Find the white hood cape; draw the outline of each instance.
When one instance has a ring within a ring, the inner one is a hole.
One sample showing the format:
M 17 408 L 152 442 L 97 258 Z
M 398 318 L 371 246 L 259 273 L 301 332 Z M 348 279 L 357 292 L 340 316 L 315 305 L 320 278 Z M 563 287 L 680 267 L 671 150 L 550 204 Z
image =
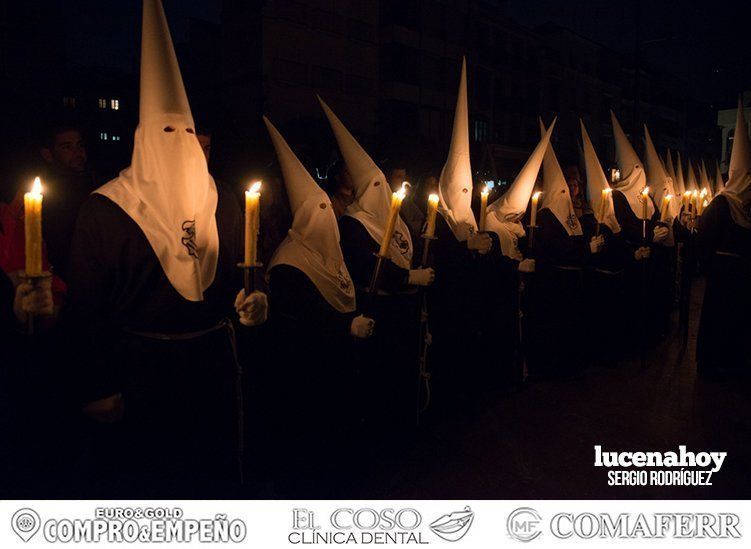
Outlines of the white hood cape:
M 278 157 L 289 199 L 293 219 L 292 226 L 272 257 L 268 269 L 269 273 L 276 265 L 290 265 L 305 273 L 328 303 L 342 313 L 352 312 L 356 309 L 355 290 L 341 251 L 338 224 L 329 197 L 315 182 L 272 123 L 264 116 L 264 120 Z
M 575 213 L 568 186 L 553 149 L 552 144 L 549 143 L 545 152 L 543 162 L 543 188 L 541 209 L 548 209 L 554 214 L 569 236 L 581 236 L 583 232 L 581 225 Z M 541 135 L 544 139 L 546 130 L 541 120 L 539 122 Z
M 518 240 L 526 234 L 520 221 L 526 210 L 546 151 L 556 122 L 555 119 L 532 153 L 512 184 L 503 196 L 487 207 L 486 228 L 498 235 L 502 253 L 507 257 L 520 261 L 523 257 L 518 246 Z
M 354 183 L 355 191 L 355 199 L 347 208 L 344 215 L 355 218 L 362 224 L 373 239 L 380 245 L 385 232 L 391 206 L 391 191 L 383 173 L 324 101 L 319 97 L 319 101 L 325 113 L 334 134 L 345 163 Z M 413 252 L 413 247 L 410 234 L 407 226 L 400 216 L 397 221 L 389 249 L 389 259 L 397 265 L 405 269 L 410 269 Z
M 591 206 L 593 210 L 595 217 L 598 222 L 607 226 L 614 233 L 620 232 L 621 228 L 616 218 L 613 205 L 612 196 L 609 199 L 603 216 L 601 216 L 602 208 L 602 191 L 610 188 L 607 178 L 598 159 L 594 148 L 583 122 L 580 120 L 586 172 L 587 180 L 587 187 Z
M 746 122 L 742 103 L 739 98 L 733 147 L 731 153 L 728 175 L 728 180 L 722 194 L 728 201 L 733 221 L 737 224 L 747 229 L 751 229 L 751 148 L 748 135 L 748 126 Z
M 204 292 L 214 280 L 218 260 L 219 240 L 215 214 L 218 200 L 216 186 L 208 171 L 205 157 L 195 135 L 195 128 L 163 8 L 160 0 L 144 0 L 142 35 L 139 124 L 136 130 L 131 165 L 116 178 L 95 191 L 116 203 L 139 225 L 156 255 L 166 276 L 174 288 L 188 301 L 202 301 Z
M 624 194 L 633 212 L 638 219 L 643 219 L 643 201 L 641 194 L 647 183 L 645 172 L 641 162 L 611 109 L 611 118 L 615 142 L 617 164 L 622 176 L 621 181 L 612 188 Z M 647 200 L 647 211 L 648 219 L 654 215 L 654 205 L 651 200 Z
M 468 237 L 477 232 L 478 228 L 474 214 L 471 208 L 473 187 L 470 159 L 467 93 L 466 68 L 466 60 L 463 59 L 460 81 L 456 105 L 451 142 L 447 160 L 442 170 L 439 180 L 439 212 L 446 221 L 458 241 L 466 241 Z

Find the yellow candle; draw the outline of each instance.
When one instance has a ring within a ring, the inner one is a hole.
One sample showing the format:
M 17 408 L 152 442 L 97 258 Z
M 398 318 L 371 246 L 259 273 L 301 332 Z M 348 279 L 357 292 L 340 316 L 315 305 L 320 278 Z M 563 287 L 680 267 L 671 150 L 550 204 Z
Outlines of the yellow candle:
M 24 194 L 24 217 L 25 239 L 25 266 L 26 274 L 30 276 L 39 276 L 42 272 L 42 202 L 43 198 L 40 178 L 36 177 L 33 183 L 31 191 Z
M 427 223 L 425 232 L 425 236 L 429 238 L 433 237 L 435 233 L 435 226 L 438 203 L 439 203 L 439 196 L 436 194 L 430 194 L 428 198 L 427 219 Z
M 644 220 L 648 219 L 648 209 L 649 191 L 649 187 L 646 187 L 642 190 L 641 195 L 643 206 L 643 214 L 642 219 Z
M 688 213 L 690 212 L 690 204 L 691 192 L 686 190 L 683 194 L 683 207 L 685 212 Z
M 610 188 L 601 190 L 601 198 L 600 211 L 598 219 L 597 218 L 598 223 L 602 223 L 606 216 L 607 212 L 608 202 L 609 196 L 612 191 Z
M 245 193 L 245 214 L 244 237 L 244 264 L 248 266 L 257 264 L 258 246 L 258 238 L 260 215 L 260 195 L 261 181 L 255 181 Z
M 699 197 L 698 192 L 699 191 L 696 190 L 692 191 L 692 199 L 694 212 L 698 215 L 699 213 Z
M 663 197 L 660 218 L 660 222 L 667 222 L 668 218 L 669 210 L 669 205 L 673 195 L 668 194 Z
M 698 215 L 702 215 L 703 214 L 703 210 L 708 206 L 709 202 L 708 200 L 704 200 L 702 203 L 701 210 Z
M 485 188 L 481 192 L 480 220 L 479 223 L 479 231 L 481 232 L 485 231 L 486 218 L 488 198 L 490 189 L 486 183 Z
M 390 256 L 388 252 L 402 202 L 406 195 L 406 187 L 408 186 L 408 182 L 404 181 L 400 190 L 392 193 L 391 207 L 387 224 L 379 252 L 379 256 L 386 258 Z
M 533 194 L 532 199 L 532 204 L 531 215 L 530 226 L 535 227 L 536 225 L 537 209 L 540 196 L 542 194 L 541 191 L 538 191 Z

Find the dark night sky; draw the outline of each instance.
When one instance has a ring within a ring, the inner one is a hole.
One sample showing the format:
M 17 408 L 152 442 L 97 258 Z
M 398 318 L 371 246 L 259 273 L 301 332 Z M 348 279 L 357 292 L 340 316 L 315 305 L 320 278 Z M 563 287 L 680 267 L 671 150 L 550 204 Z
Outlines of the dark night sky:
M 690 93 L 697 98 L 721 104 L 731 102 L 738 91 L 751 86 L 751 57 L 744 27 L 751 19 L 751 8 L 739 2 L 719 1 L 697 3 L 684 0 L 670 2 L 641 0 L 642 10 L 640 15 L 637 1 L 606 2 L 601 0 L 508 0 L 508 11 L 512 18 L 525 25 L 534 26 L 549 21 L 567 27 L 584 36 L 615 50 L 624 52 L 635 51 L 636 31 L 640 20 L 643 57 L 651 66 L 685 78 Z M 134 66 L 140 20 L 140 2 L 132 1 L 108 4 L 109 9 L 103 10 L 101 0 L 64 0 L 64 15 L 68 38 L 68 51 L 73 61 L 85 65 L 108 66 L 131 70 Z M 184 39 L 189 17 L 219 22 L 222 0 L 164 0 L 165 7 L 176 41 Z

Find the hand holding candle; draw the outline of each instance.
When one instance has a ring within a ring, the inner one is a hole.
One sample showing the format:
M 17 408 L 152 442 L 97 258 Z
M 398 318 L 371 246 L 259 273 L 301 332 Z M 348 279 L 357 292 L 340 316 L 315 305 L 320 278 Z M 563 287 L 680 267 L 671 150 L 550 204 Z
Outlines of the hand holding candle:
M 25 240 L 25 274 L 30 277 L 40 276 L 42 273 L 42 202 L 43 198 L 40 178 L 36 176 L 31 191 L 24 194 L 24 218 Z
M 433 238 L 435 233 L 435 226 L 438 203 L 439 203 L 439 196 L 436 194 L 430 194 L 428 198 L 427 219 L 426 229 L 424 235 L 427 238 Z
M 406 189 L 409 184 L 407 181 L 403 181 L 401 189 L 392 193 L 391 207 L 386 228 L 378 255 L 386 259 L 389 255 L 388 251 L 398 217 L 401 205 L 406 195 Z
M 244 264 L 251 267 L 257 263 L 258 247 L 258 237 L 260 218 L 260 197 L 261 181 L 255 181 L 245 193 L 245 215 L 244 238 Z
M 484 233 L 485 229 L 487 211 L 488 197 L 489 197 L 490 187 L 486 184 L 484 188 L 481 192 L 480 218 L 479 225 L 479 231 Z

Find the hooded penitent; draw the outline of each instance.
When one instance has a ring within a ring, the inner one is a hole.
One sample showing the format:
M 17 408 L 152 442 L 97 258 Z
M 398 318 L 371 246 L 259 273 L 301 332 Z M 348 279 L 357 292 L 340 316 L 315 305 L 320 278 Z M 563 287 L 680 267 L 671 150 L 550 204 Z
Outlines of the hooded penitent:
M 391 194 L 389 186 L 383 173 L 323 100 L 319 97 L 319 101 L 327 117 L 348 170 L 352 178 L 355 191 L 355 199 L 347 208 L 344 214 L 355 218 L 363 225 L 374 240 L 380 244 L 385 232 L 391 206 Z M 410 233 L 401 217 L 397 220 L 390 246 L 389 259 L 401 267 L 409 269 L 411 264 L 413 249 Z
M 681 204 L 681 197 L 677 196 L 673 183 L 673 179 L 667 174 L 657 153 L 646 125 L 644 126 L 645 136 L 646 163 L 647 169 L 647 180 L 650 187 L 654 194 L 656 204 L 661 208 L 665 196 L 670 195 L 669 209 L 670 219 L 672 219 L 679 215 Z
M 555 155 L 552 146 L 549 142 L 543 158 L 543 176 L 542 209 L 547 208 L 552 212 L 570 236 L 582 235 L 583 231 L 575 212 L 571 198 L 569 189 L 562 171 Z M 544 125 L 540 119 L 540 127 L 541 137 L 544 138 L 546 131 Z
M 451 142 L 448 157 L 441 173 L 439 181 L 439 211 L 451 229 L 457 240 L 464 241 L 477 230 L 477 224 L 471 207 L 473 187 L 470 159 L 466 71 L 466 62 L 463 58 L 461 75 L 456 105 Z
M 538 144 L 514 181 L 504 195 L 489 206 L 487 210 L 486 227 L 498 235 L 502 252 L 507 257 L 521 261 L 523 257 L 518 247 L 518 239 L 526 235 L 520 221 L 526 210 L 555 124 L 555 119 Z
M 172 286 L 188 301 L 202 301 L 204 292 L 213 282 L 217 265 L 219 242 L 216 220 L 217 192 L 215 184 L 208 171 L 205 157 L 195 135 L 194 124 L 162 5 L 160 0 L 144 0 L 142 34 L 139 125 L 136 130 L 131 166 L 122 171 L 118 177 L 95 191 L 117 203 L 139 226 L 147 238 Z
M 735 223 L 747 229 L 751 229 L 751 147 L 749 143 L 748 130 L 741 101 L 739 99 L 736 124 L 728 174 L 728 180 L 722 194 L 728 201 L 732 217 Z
M 613 205 L 612 198 L 608 198 L 607 206 L 602 216 L 602 191 L 610 189 L 610 185 L 599 161 L 592 143 L 584 125 L 583 121 L 580 121 L 587 179 L 587 186 L 590 202 L 596 219 L 599 223 L 607 225 L 613 233 L 618 233 L 621 229 L 616 218 Z
M 616 159 L 621 175 L 621 180 L 614 188 L 624 195 L 637 218 L 643 219 L 643 200 L 641 194 L 647 184 L 645 172 L 642 164 L 612 110 L 611 117 L 615 141 Z M 648 219 L 654 215 L 654 206 L 651 200 L 647 200 L 647 211 Z
M 715 172 L 714 179 L 715 177 L 714 188 L 714 194 L 715 196 L 719 194 L 723 191 L 725 186 L 719 164 L 716 160 L 715 162 Z
M 270 261 L 269 272 L 277 265 L 290 265 L 305 273 L 328 303 L 340 312 L 347 313 L 355 310 L 355 294 L 354 287 L 343 257 L 339 242 L 340 238 L 337 221 L 329 197 L 315 182 L 272 123 L 263 117 L 275 148 L 283 176 L 293 216 L 292 226 Z

